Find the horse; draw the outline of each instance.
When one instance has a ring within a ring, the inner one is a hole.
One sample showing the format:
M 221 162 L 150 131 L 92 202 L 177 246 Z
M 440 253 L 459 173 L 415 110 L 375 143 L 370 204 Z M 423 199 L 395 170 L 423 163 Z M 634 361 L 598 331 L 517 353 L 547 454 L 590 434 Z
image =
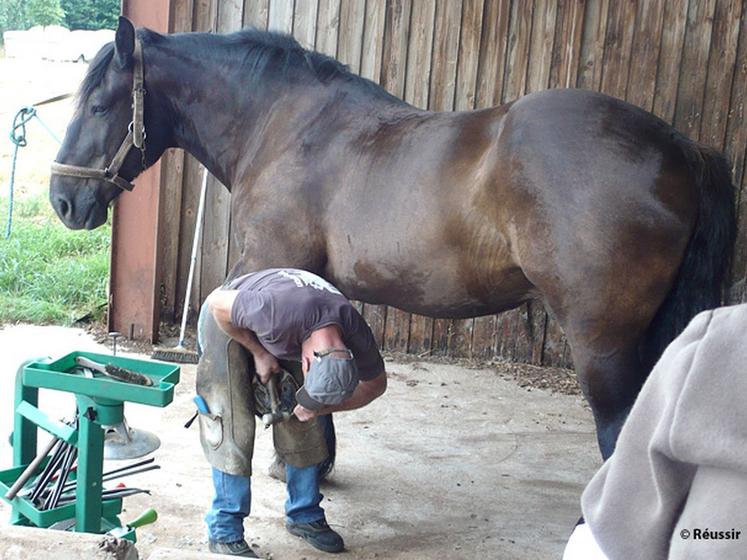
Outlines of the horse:
M 566 334 L 580 387 L 592 410 L 603 459 L 611 455 L 620 429 L 648 373 L 666 346 L 698 311 L 720 305 L 735 240 L 734 189 L 727 160 L 716 151 L 691 141 L 652 114 L 614 98 L 591 91 L 564 89 L 542 91 L 494 108 L 463 112 L 433 112 L 414 108 L 325 55 L 304 49 L 291 36 L 249 29 L 226 35 L 198 33 L 164 35 L 140 28 L 121 17 L 113 44 L 103 47 L 92 62 L 79 90 L 76 109 L 53 168 L 49 198 L 60 219 L 70 228 L 96 228 L 106 221 L 109 204 L 170 147 L 180 147 L 197 158 L 231 193 L 231 221 L 241 255 L 227 278 L 270 267 L 296 267 L 320 274 L 350 298 L 438 318 L 467 318 L 505 311 L 540 297 Z

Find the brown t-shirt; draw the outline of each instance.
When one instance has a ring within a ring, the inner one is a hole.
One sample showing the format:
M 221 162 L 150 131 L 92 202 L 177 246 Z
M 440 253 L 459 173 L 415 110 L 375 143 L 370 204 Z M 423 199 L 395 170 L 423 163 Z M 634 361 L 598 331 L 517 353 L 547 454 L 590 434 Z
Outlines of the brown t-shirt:
M 253 331 L 262 345 L 278 359 L 301 361 L 301 344 L 314 331 L 333 324 L 341 328 L 343 340 L 355 358 L 361 380 L 370 380 L 384 371 L 384 364 L 373 335 L 366 322 L 342 293 L 325 280 L 307 271 L 295 269 L 268 269 L 239 277 L 228 284 L 227 289 L 239 290 L 231 311 L 231 322 L 238 327 Z

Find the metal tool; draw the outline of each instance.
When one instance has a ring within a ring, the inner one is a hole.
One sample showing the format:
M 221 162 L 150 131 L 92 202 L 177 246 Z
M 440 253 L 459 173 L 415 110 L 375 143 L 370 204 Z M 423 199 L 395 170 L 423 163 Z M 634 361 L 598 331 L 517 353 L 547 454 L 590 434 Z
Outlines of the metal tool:
M 29 498 L 31 502 L 34 502 L 42 495 L 52 478 L 59 468 L 64 457 L 64 453 L 69 445 L 60 439 L 52 456 L 52 457 L 37 479 L 34 487 Z
M 117 498 L 123 498 L 138 494 L 151 494 L 151 490 L 136 488 L 114 488 L 116 489 L 104 490 L 102 492 L 102 500 L 109 500 Z M 76 501 L 76 495 L 69 495 L 67 496 L 62 496 L 59 500 L 59 504 L 64 504 Z
M 153 465 L 154 457 L 146 460 L 106 472 L 102 474 L 102 482 L 111 481 L 111 480 L 124 478 L 133 475 L 160 469 L 160 465 Z M 64 488 L 63 494 L 76 489 L 78 480 L 67 482 Z
M 117 339 L 122 336 L 120 332 L 114 331 L 108 333 L 112 343 L 112 355 L 116 357 L 117 351 Z
M 256 375 L 253 381 L 255 412 L 264 424 L 266 428 L 277 423 L 289 420 L 296 405 L 295 394 L 299 387 L 293 375 L 285 370 L 271 376 L 266 384 L 262 384 Z
M 9 500 L 13 499 L 18 493 L 33 476 L 38 468 L 44 460 L 50 453 L 57 444 L 59 440 L 55 437 L 53 437 L 43 451 L 37 455 L 35 459 L 30 463 L 15 482 L 9 489 L 5 495 L 5 499 Z
M 266 429 L 275 424 L 280 422 L 289 420 L 292 415 L 292 412 L 281 409 L 280 400 L 278 394 L 278 384 L 276 375 L 271 375 L 266 385 L 270 400 L 271 412 L 263 414 L 262 421 Z
M 131 465 L 102 474 L 102 482 L 121 479 L 135 474 L 139 474 L 150 471 L 160 469 L 160 465 L 152 465 L 142 466 L 143 464 L 153 462 L 152 458 L 149 460 Z M 70 494 L 77 491 L 78 484 L 77 480 L 71 480 L 64 484 L 60 500 L 61 503 L 75 499 L 75 494 Z M 51 492 L 51 490 L 44 488 L 39 497 L 42 500 L 46 500 Z M 102 494 L 105 495 L 112 490 L 102 490 Z M 18 495 L 24 495 L 23 492 Z
M 75 361 L 80 367 L 88 368 L 115 379 L 119 381 L 146 386 L 152 386 L 153 382 L 151 378 L 142 374 L 122 367 L 111 364 L 104 364 L 96 362 L 83 356 L 76 356 Z
M 42 509 L 47 510 L 57 507 L 65 484 L 72 468 L 73 464 L 77 457 L 77 448 L 73 446 L 69 446 L 65 451 L 64 459 L 53 491 L 49 494 L 44 502 Z

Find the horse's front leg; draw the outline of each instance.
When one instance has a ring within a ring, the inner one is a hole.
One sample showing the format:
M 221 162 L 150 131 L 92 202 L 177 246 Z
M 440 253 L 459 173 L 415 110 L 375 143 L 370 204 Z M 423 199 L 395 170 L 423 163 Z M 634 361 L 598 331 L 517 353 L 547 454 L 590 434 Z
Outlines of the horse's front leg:
M 286 267 L 307 270 L 324 277 L 324 268 L 326 257 L 320 230 L 307 219 L 282 219 L 274 213 L 270 215 L 253 216 L 251 220 L 239 221 L 234 215 L 238 245 L 240 249 L 240 256 L 229 272 L 226 281 L 234 279 L 242 275 L 265 269 Z M 320 476 L 325 477 L 334 467 L 336 452 L 336 435 L 332 415 L 322 417 L 325 437 L 328 448 L 328 458 L 320 465 Z M 269 468 L 269 474 L 274 478 L 285 481 L 285 465 L 276 453 L 274 461 Z M 287 216 L 293 215 L 295 209 L 287 209 Z
M 324 234 L 315 216 L 308 215 L 301 203 L 298 207 L 276 207 L 263 211 L 256 208 L 247 216 L 242 216 L 240 205 L 234 209 L 232 220 L 235 229 L 234 233 L 240 252 L 240 256 L 229 272 L 227 280 L 231 280 L 244 274 L 270 268 L 295 268 L 307 270 L 325 278 L 325 268 L 327 260 Z

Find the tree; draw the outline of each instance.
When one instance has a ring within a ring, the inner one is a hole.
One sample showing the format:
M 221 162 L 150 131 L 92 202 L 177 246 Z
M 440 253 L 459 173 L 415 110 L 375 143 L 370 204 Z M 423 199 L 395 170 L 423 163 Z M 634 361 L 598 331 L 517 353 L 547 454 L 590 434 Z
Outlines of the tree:
M 61 0 L 61 5 L 65 13 L 65 23 L 71 29 L 116 29 L 120 12 L 120 0 Z
M 39 25 L 44 26 L 60 24 L 63 21 L 65 14 L 60 4 L 60 0 L 28 0 L 27 5 L 28 17 L 32 25 Z
M 31 25 L 27 12 L 27 4 L 26 0 L 2 0 L 0 3 L 0 40 L 2 32 L 12 30 L 27 30 Z

